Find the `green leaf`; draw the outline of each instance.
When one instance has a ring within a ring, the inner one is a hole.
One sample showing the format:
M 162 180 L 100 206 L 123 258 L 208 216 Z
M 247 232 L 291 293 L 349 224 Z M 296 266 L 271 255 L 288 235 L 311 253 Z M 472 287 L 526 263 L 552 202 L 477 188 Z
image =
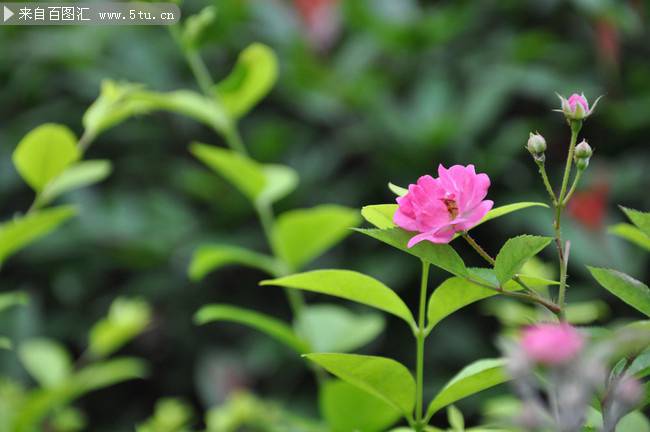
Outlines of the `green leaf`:
M 25 305 L 29 302 L 29 297 L 26 292 L 20 291 L 9 291 L 0 293 L 0 312 L 8 308 L 15 306 L 21 305 Z
M 355 230 L 417 257 L 431 264 L 458 276 L 466 276 L 468 272 L 462 260 L 452 247 L 447 244 L 435 244 L 428 242 L 421 242 L 411 248 L 407 248 L 407 244 L 413 233 L 409 233 L 399 228 L 392 229 L 357 229 Z
M 362 207 L 361 213 L 364 219 L 379 229 L 386 229 L 395 228 L 396 226 L 393 221 L 393 218 L 398 206 L 397 204 L 381 204 L 379 205 L 370 205 Z
M 145 100 L 141 100 L 137 98 L 138 94 L 143 91 L 144 85 L 122 82 L 117 82 L 110 80 L 104 80 L 101 84 L 100 95 L 87 110 L 83 117 L 83 125 L 90 135 L 95 136 L 133 116 L 147 113 L 153 110 L 152 104 Z
M 410 417 L 415 404 L 415 382 L 409 370 L 401 364 L 391 359 L 381 357 L 351 354 L 327 353 L 307 354 L 305 357 L 322 367 L 337 377 L 381 399 L 406 416 Z
M 444 387 L 435 397 L 430 404 L 427 411 L 427 420 L 441 409 L 457 401 L 486 389 L 502 383 L 508 380 L 507 376 L 504 369 L 505 359 L 483 359 L 475 362 L 467 366 L 449 381 Z
M 536 255 L 552 241 L 552 238 L 546 237 L 527 235 L 522 235 L 508 240 L 501 249 L 496 257 L 495 270 L 497 278 L 502 285 L 514 277 L 528 260 Z
M 296 171 L 287 166 L 275 164 L 268 164 L 263 166 L 264 175 L 266 179 L 265 186 L 257 198 L 257 203 L 263 205 L 268 205 L 280 200 L 294 191 L 297 186 L 299 181 L 299 177 Z
M 218 101 L 233 118 L 240 118 L 248 112 L 262 99 L 268 94 L 276 82 L 278 74 L 278 63 L 274 51 L 267 46 L 259 43 L 254 43 L 242 51 L 232 72 L 214 87 L 215 96 Z
M 12 348 L 12 343 L 10 339 L 9 338 L 0 336 L 0 349 L 11 350 Z
M 638 411 L 632 411 L 624 416 L 618 423 L 615 430 L 617 432 L 650 432 L 650 423 L 646 417 L 642 412 Z
M 479 223 L 478 225 L 499 217 L 506 215 L 510 213 L 531 207 L 537 206 L 542 207 L 548 208 L 548 205 L 540 202 L 521 202 L 500 206 L 489 211 Z
M 44 236 L 53 230 L 76 213 L 75 209 L 70 206 L 62 206 L 31 212 L 25 216 L 19 217 L 7 222 L 0 224 L 0 264 L 17 251 L 38 239 Z
M 450 315 L 454 312 L 468 305 L 480 300 L 499 294 L 495 291 L 458 277 L 453 277 L 446 280 L 434 290 L 429 300 L 427 312 L 428 316 L 428 324 L 427 329 L 431 329 L 444 318 Z
M 23 365 L 33 378 L 43 387 L 54 387 L 64 382 L 70 375 L 72 371 L 72 360 L 69 353 L 62 345 L 55 341 L 48 339 L 41 338 L 29 340 L 21 344 L 18 349 L 18 354 Z
M 88 349 L 91 354 L 96 357 L 104 357 L 116 351 L 145 330 L 151 321 L 152 315 L 150 306 L 143 300 L 137 299 L 117 298 L 112 304 L 106 317 L 97 322 L 91 329 L 89 335 L 89 345 Z
M 110 161 L 104 160 L 91 160 L 79 162 L 69 167 L 47 185 L 38 198 L 38 202 L 39 206 L 46 205 L 61 195 L 69 191 L 91 185 L 100 182 L 110 175 L 112 168 Z
M 619 223 L 619 224 L 612 226 L 608 228 L 608 232 L 615 235 L 627 240 L 648 251 L 650 251 L 650 236 L 646 235 L 645 233 L 635 226 L 627 223 Z
M 209 145 L 197 143 L 193 143 L 190 148 L 191 153 L 210 168 L 222 176 L 252 201 L 254 202 L 260 194 L 264 191 L 266 183 L 266 177 L 262 166 L 253 160 L 234 151 Z
M 461 411 L 453 405 L 449 405 L 447 408 L 447 414 L 448 422 L 454 432 L 465 432 L 465 424 L 463 415 Z
M 182 36 L 184 44 L 191 49 L 196 49 L 203 34 L 210 26 L 214 24 L 217 18 L 217 9 L 213 4 L 202 9 L 198 14 L 192 15 L 186 18 L 183 24 L 183 31 Z
M 365 345 L 377 337 L 384 330 L 385 321 L 381 315 L 374 313 L 355 313 L 341 306 L 325 304 L 306 306 L 298 316 L 296 324 L 296 331 L 311 344 L 311 352 L 349 352 Z
M 117 383 L 133 379 L 140 379 L 145 378 L 148 374 L 148 366 L 141 360 L 136 358 L 122 357 L 91 364 L 79 370 L 74 376 L 71 382 L 72 386 L 77 394 L 82 394 L 113 385 Z
M 650 212 L 644 212 L 620 206 L 621 210 L 625 213 L 632 223 L 642 231 L 646 236 L 650 237 Z
M 239 323 L 256 329 L 271 336 L 299 353 L 304 353 L 310 350 L 309 344 L 295 334 L 291 327 L 281 321 L 269 316 L 253 311 L 228 305 L 218 304 L 203 306 L 195 315 L 194 322 L 200 325 L 217 321 L 227 321 Z
M 416 326 L 413 317 L 408 308 L 395 292 L 379 281 L 369 276 L 357 272 L 346 270 L 316 270 L 308 272 L 296 274 L 272 280 L 261 281 L 260 285 L 272 285 L 321 293 L 361 303 L 387 312 L 403 319 L 411 326 Z
M 194 253 L 192 257 L 188 272 L 191 280 L 196 281 L 203 279 L 209 273 L 228 265 L 236 264 L 243 265 L 259 269 L 266 272 L 271 275 L 275 274 L 279 264 L 272 257 L 243 248 L 235 246 L 212 244 L 200 246 Z
M 348 432 L 352 431 L 363 432 L 381 432 L 396 422 L 400 416 L 400 412 L 383 400 L 344 381 L 336 380 L 327 380 L 320 386 L 319 403 L 322 416 L 326 421 L 332 432 Z
M 624 302 L 646 315 L 650 317 L 650 289 L 646 285 L 626 274 L 615 270 L 603 268 L 591 267 L 587 266 L 592 275 L 598 282 L 602 286 Z
M 388 186 L 388 187 L 395 195 L 399 196 L 403 196 L 407 194 L 409 189 L 401 187 L 390 182 L 389 181 Z
M 339 242 L 349 234 L 350 228 L 359 224 L 360 219 L 356 210 L 336 205 L 321 205 L 308 209 L 302 209 L 285 212 L 279 216 L 273 229 L 273 241 L 280 257 L 292 269 L 299 269 L 316 258 Z
M 44 124 L 30 131 L 19 143 L 13 154 L 13 163 L 21 176 L 29 186 L 37 192 L 42 191 L 47 184 L 80 158 L 81 154 L 77 146 L 77 140 L 75 136 L 67 127 L 56 124 Z
M 191 405 L 181 400 L 173 398 L 163 398 L 156 402 L 154 415 L 144 423 L 136 428 L 137 432 L 182 432 L 191 431 L 190 426 L 192 422 L 193 412 Z

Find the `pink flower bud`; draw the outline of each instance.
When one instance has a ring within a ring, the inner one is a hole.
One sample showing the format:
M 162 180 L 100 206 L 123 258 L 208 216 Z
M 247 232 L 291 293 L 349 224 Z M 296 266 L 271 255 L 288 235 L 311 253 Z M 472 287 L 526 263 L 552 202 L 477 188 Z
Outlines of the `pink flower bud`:
M 419 233 L 411 238 L 408 244 L 409 248 L 424 240 L 434 243 L 447 243 L 453 239 L 455 232 L 467 231 L 476 225 L 487 213 L 493 207 L 493 201 L 485 200 L 490 183 L 489 177 L 485 173 L 477 174 L 473 165 L 464 166 L 455 165 L 447 169 L 439 165 L 437 178 L 426 175 L 419 178 L 416 184 L 409 185 L 408 193 L 402 197 L 397 197 L 398 209 L 394 216 L 394 223 L 405 230 Z
M 521 342 L 521 346 L 528 357 L 532 360 L 539 363 L 550 366 L 563 364 L 575 358 L 583 348 L 584 342 L 583 336 L 575 328 L 568 324 L 564 323 L 557 324 L 549 323 L 529 327 L 524 330 Z
M 644 389 L 642 384 L 635 377 L 625 377 L 617 384 L 615 392 L 615 397 L 628 406 L 633 406 L 640 402 L 644 394 Z
M 558 94 L 561 101 L 561 109 L 556 111 L 562 111 L 568 120 L 581 120 L 585 119 L 591 115 L 596 107 L 600 97 L 596 100 L 591 108 L 584 94 L 580 94 L 574 93 L 567 99 Z

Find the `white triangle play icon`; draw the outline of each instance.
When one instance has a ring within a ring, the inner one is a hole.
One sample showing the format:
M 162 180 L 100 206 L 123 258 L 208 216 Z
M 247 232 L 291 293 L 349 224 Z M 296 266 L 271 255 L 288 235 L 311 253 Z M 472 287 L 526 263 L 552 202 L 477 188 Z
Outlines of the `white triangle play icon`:
M 4 7 L 4 22 L 5 22 L 11 18 L 14 14 L 10 9 L 5 6 Z

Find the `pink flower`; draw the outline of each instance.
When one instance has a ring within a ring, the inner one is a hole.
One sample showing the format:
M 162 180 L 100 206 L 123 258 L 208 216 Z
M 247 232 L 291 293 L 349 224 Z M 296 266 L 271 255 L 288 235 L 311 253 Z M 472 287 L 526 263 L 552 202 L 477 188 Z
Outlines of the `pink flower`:
M 394 216 L 394 223 L 405 230 L 420 233 L 411 238 L 408 244 L 409 248 L 422 241 L 426 240 L 435 243 L 449 243 L 457 232 L 466 231 L 477 225 L 493 206 L 493 201 L 483 200 L 490 185 L 490 179 L 485 173 L 477 174 L 473 165 L 464 166 L 455 165 L 447 169 L 439 164 L 437 178 L 426 175 L 419 178 L 416 184 L 409 185 L 408 193 L 402 197 L 397 197 L 398 209 Z
M 584 344 L 583 336 L 575 328 L 568 324 L 564 323 L 559 324 L 547 323 L 529 327 L 524 330 L 521 341 L 521 345 L 529 358 L 539 363 L 547 365 L 557 365 L 565 363 L 576 357 L 582 349 Z
M 602 96 L 596 100 L 590 109 L 589 104 L 584 94 L 574 93 L 567 99 L 558 94 L 561 101 L 561 109 L 555 111 L 560 111 L 564 113 L 565 117 L 570 120 L 581 120 L 585 119 L 591 115 L 596 107 L 597 104 Z

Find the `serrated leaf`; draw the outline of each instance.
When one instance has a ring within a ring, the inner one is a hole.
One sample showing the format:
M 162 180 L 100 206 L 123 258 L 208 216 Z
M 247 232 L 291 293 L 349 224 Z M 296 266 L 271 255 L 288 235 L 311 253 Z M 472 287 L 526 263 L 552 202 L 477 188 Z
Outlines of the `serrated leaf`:
M 20 291 L 9 291 L 0 293 L 0 312 L 8 308 L 19 305 L 25 305 L 29 302 L 29 297 L 26 292 Z
M 226 266 L 234 264 L 243 265 L 259 269 L 271 275 L 275 274 L 278 268 L 278 264 L 274 258 L 267 255 L 262 254 L 243 248 L 235 246 L 214 244 L 200 246 L 193 254 L 188 271 L 190 279 L 197 281 L 202 279 L 209 273 Z
M 68 168 L 50 182 L 47 185 L 38 198 L 38 206 L 46 205 L 61 195 L 72 190 L 88 186 L 94 184 L 103 180 L 110 175 L 112 168 L 110 161 L 104 160 L 91 160 L 76 163 Z
M 357 211 L 349 208 L 336 205 L 321 205 L 313 208 L 288 211 L 279 216 L 273 229 L 273 242 L 281 259 L 292 269 L 296 270 L 301 268 L 344 239 L 350 232 L 350 228 L 358 225 L 360 221 Z
M 646 236 L 650 237 L 650 212 L 644 212 L 620 206 L 622 210 L 634 225 L 642 231 Z
M 409 309 L 394 291 L 379 281 L 369 276 L 357 272 L 346 270 L 316 270 L 308 272 L 296 274 L 272 280 L 261 281 L 260 285 L 272 285 L 289 288 L 321 293 L 357 302 L 387 312 L 403 319 L 411 326 L 416 325 Z
M 22 364 L 30 374 L 41 386 L 50 388 L 61 384 L 69 377 L 72 371 L 72 360 L 70 355 L 66 349 L 59 343 L 50 339 L 41 338 L 29 340 L 21 344 L 18 349 L 18 354 Z
M 645 233 L 635 226 L 627 223 L 620 223 L 615 225 L 608 228 L 608 232 L 615 235 L 627 240 L 648 251 L 650 251 L 650 236 L 646 235 Z
M 195 315 L 194 322 L 200 325 L 217 321 L 227 321 L 239 323 L 256 329 L 265 333 L 299 353 L 304 353 L 310 350 L 309 344 L 297 335 L 290 326 L 279 320 L 261 313 L 233 306 L 220 304 L 203 306 Z
M 415 404 L 415 382 L 409 370 L 401 364 L 391 359 L 381 357 L 351 354 L 327 353 L 309 354 L 304 356 L 329 372 L 341 379 L 381 399 L 399 411 L 405 416 L 410 417 Z
M 255 161 L 234 151 L 210 145 L 198 143 L 193 143 L 190 147 L 191 153 L 207 166 L 223 177 L 254 203 L 266 187 L 266 177 L 262 166 Z
M 277 59 L 272 49 L 265 45 L 258 43 L 253 43 L 240 53 L 236 64 L 230 75 L 220 82 L 213 88 L 217 100 L 233 118 L 240 118 L 248 112 L 262 99 L 268 94 L 276 82 L 278 74 L 278 68 Z
M 508 240 L 501 249 L 496 258 L 495 267 L 495 271 L 497 278 L 501 284 L 504 284 L 517 274 L 526 261 L 535 256 L 551 242 L 553 238 L 528 235 L 522 235 Z
M 399 228 L 392 229 L 355 229 L 359 232 L 374 238 L 419 258 L 426 262 L 443 269 L 458 276 L 466 276 L 468 273 L 464 263 L 460 257 L 450 245 L 446 244 L 435 244 L 428 242 L 422 242 L 417 244 L 411 248 L 406 247 L 408 242 L 413 235 Z
M 615 270 L 603 268 L 591 267 L 587 266 L 592 275 L 598 282 L 602 286 L 621 300 L 649 317 L 650 317 L 650 290 L 648 286 L 626 274 Z
M 0 264 L 13 254 L 39 238 L 44 236 L 53 230 L 76 213 L 74 207 L 68 206 L 61 206 L 38 211 L 31 212 L 25 216 L 19 217 L 7 222 L 0 224 Z
M 349 352 L 365 345 L 377 337 L 384 330 L 385 320 L 380 314 L 352 312 L 346 308 L 337 305 L 323 304 L 306 306 L 297 317 L 296 326 L 296 332 L 309 342 L 312 352 Z
M 143 300 L 137 299 L 117 298 L 112 304 L 106 317 L 97 322 L 91 329 L 89 333 L 89 345 L 88 350 L 94 357 L 99 358 L 107 356 L 116 351 L 124 345 L 144 331 L 150 323 L 152 316 L 151 307 Z
M 338 380 L 327 380 L 320 386 L 319 403 L 321 413 L 332 432 L 347 432 L 351 431 L 364 432 L 381 432 L 394 423 L 400 418 L 400 412 L 383 400 L 347 382 Z
M 505 359 L 483 359 L 475 362 L 467 366 L 451 379 L 433 399 L 428 408 L 426 418 L 428 419 L 441 409 L 457 401 L 486 389 L 502 383 L 508 380 L 504 367 L 505 363 Z
M 42 191 L 49 182 L 58 176 L 69 166 L 81 158 L 81 153 L 77 146 L 77 137 L 65 126 L 51 123 L 42 125 L 29 132 L 20 142 L 13 153 L 13 162 L 20 175 L 31 188 L 37 192 Z

